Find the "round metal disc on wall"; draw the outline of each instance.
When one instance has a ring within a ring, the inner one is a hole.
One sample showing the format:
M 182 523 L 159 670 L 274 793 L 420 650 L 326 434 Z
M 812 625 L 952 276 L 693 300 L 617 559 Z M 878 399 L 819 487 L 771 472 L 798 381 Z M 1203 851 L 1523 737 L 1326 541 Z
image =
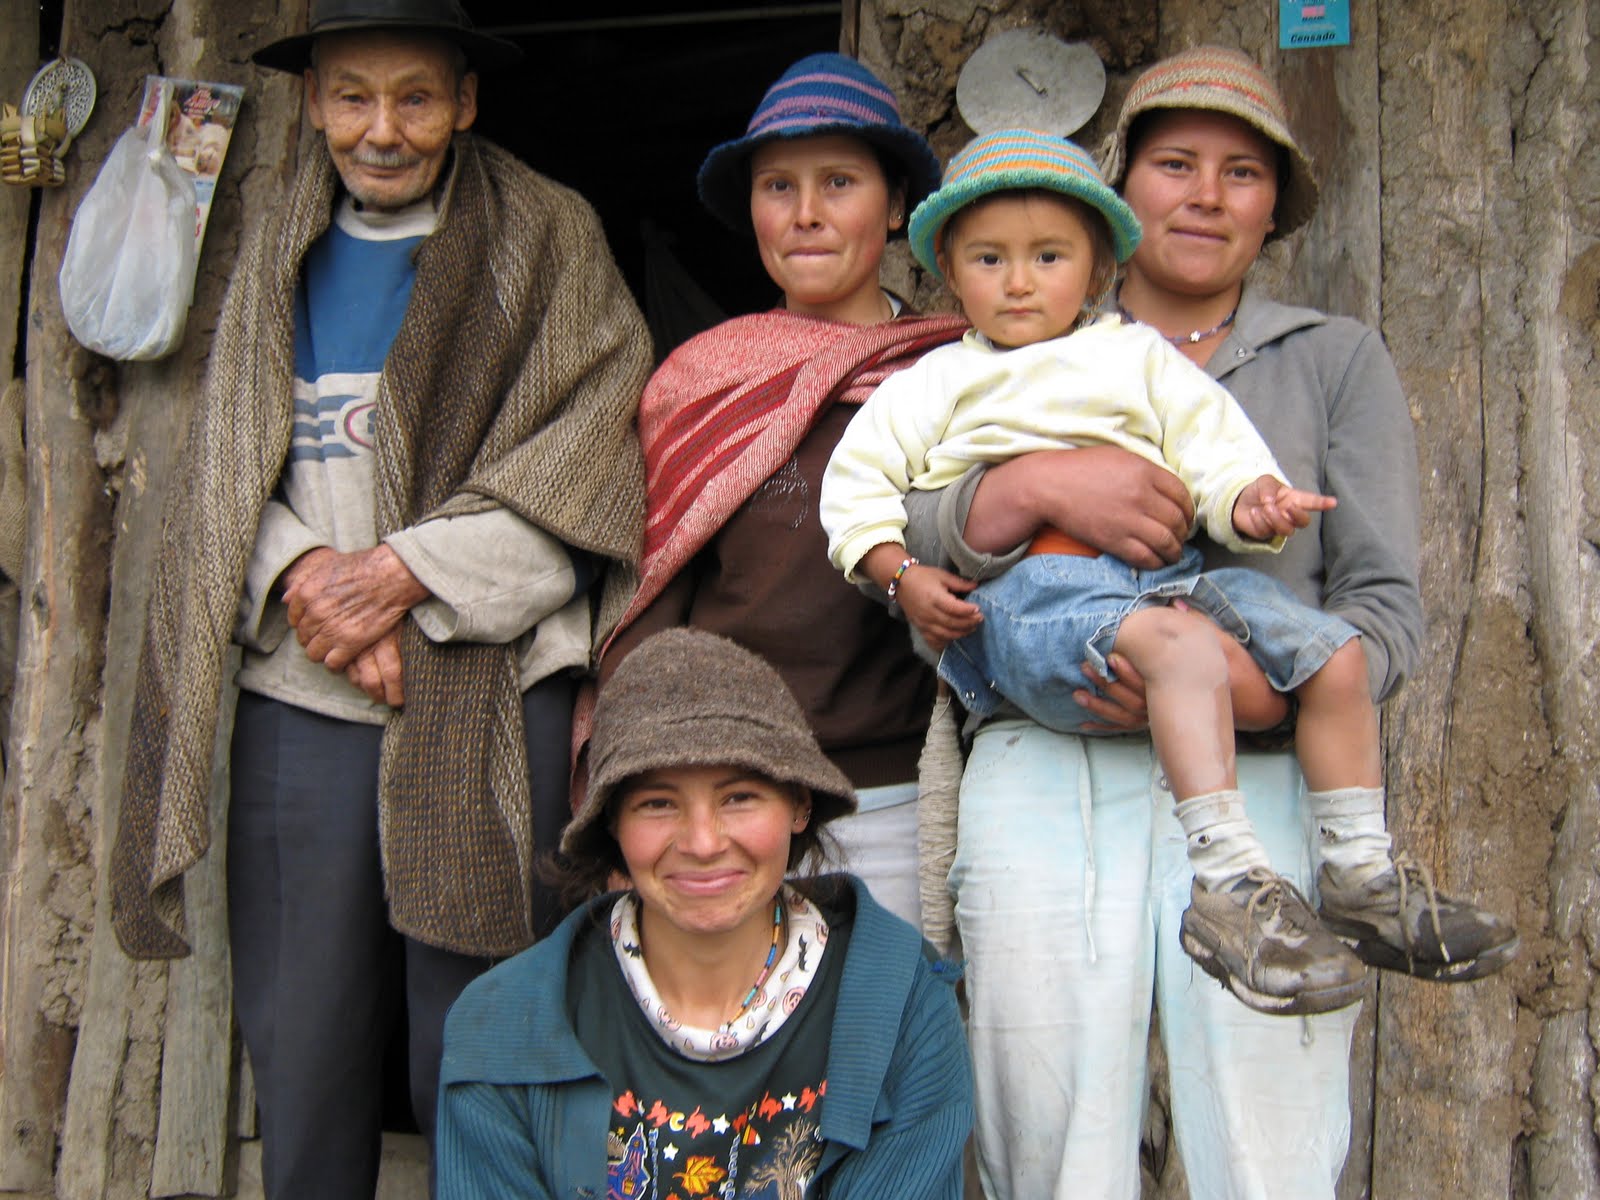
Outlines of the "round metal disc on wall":
M 21 113 L 35 115 L 63 109 L 69 137 L 75 138 L 86 125 L 95 103 L 97 92 L 95 79 L 91 70 L 83 61 L 75 58 L 59 58 L 41 68 L 32 79 L 23 96 Z
M 1086 43 L 1066 43 L 1043 31 L 1020 29 L 997 34 L 975 50 L 961 70 L 955 96 L 962 117 L 975 132 L 982 134 L 1009 128 L 1028 128 L 1067 137 L 1087 124 L 1104 99 L 1106 84 L 1104 67 L 1096 51 Z

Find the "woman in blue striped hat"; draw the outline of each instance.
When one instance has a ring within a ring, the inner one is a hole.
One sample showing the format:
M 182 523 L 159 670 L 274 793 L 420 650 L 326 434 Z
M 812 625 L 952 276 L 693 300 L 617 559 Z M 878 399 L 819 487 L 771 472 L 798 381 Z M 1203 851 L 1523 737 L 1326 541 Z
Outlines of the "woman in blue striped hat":
M 815 500 L 826 461 L 854 411 L 882 380 L 935 346 L 959 337 L 965 324 L 952 315 L 920 316 L 882 288 L 878 272 L 889 238 L 903 233 L 910 209 L 938 184 L 939 162 L 924 139 L 903 123 L 893 92 L 868 69 L 845 55 L 808 55 L 788 68 L 763 96 L 742 136 L 712 148 L 699 172 L 698 189 L 707 209 L 732 228 L 749 235 L 781 297 L 774 309 L 728 320 L 679 347 L 658 369 L 641 398 L 640 429 L 646 462 L 647 516 L 640 586 L 600 661 L 601 688 L 631 649 L 653 631 L 684 624 L 721 634 L 767 657 L 798 697 L 825 752 L 855 785 L 862 810 L 834 826 L 845 862 L 888 909 L 918 925 L 916 765 L 934 703 L 934 675 L 916 658 L 896 618 L 829 569 Z

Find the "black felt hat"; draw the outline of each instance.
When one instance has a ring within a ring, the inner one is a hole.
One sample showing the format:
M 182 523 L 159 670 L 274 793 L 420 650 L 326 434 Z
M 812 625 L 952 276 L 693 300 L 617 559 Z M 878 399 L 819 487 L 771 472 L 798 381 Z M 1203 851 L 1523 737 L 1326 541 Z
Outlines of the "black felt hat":
M 486 71 L 509 65 L 523 57 L 520 48 L 510 41 L 476 31 L 457 0 L 312 0 L 308 32 L 275 41 L 253 53 L 252 60 L 261 66 L 298 74 L 309 67 L 311 47 L 318 36 L 341 32 L 371 30 L 426 33 L 438 36 L 461 46 L 473 70 Z

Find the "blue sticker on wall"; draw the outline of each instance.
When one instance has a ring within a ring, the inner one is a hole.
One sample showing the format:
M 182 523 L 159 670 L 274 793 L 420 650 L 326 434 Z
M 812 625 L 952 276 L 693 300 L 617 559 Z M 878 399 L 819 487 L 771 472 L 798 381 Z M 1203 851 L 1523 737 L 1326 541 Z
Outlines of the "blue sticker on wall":
M 1288 49 L 1343 45 L 1350 44 L 1350 0 L 1280 0 L 1280 48 Z

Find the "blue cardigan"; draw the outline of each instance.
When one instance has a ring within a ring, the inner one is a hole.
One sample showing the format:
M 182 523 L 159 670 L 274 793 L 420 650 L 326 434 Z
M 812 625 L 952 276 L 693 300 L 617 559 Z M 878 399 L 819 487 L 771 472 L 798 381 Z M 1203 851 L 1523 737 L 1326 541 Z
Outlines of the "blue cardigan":
M 472 982 L 451 1010 L 446 1025 L 435 1148 L 438 1196 L 443 1200 L 481 1197 L 485 1200 L 601 1200 L 606 1194 L 610 1088 L 583 1051 L 568 1020 L 566 999 L 569 958 L 580 924 L 597 921 L 604 929 L 613 898 L 607 896 L 573 912 L 551 936 Z M 932 958 L 913 929 L 877 904 L 860 881 L 851 878 L 857 912 L 847 947 L 827 1065 L 828 1092 L 820 1117 L 824 1150 L 810 1195 L 839 1200 L 881 1200 L 885 1197 L 962 1197 L 962 1152 L 973 1120 L 973 1087 L 968 1053 L 953 991 L 960 969 Z

